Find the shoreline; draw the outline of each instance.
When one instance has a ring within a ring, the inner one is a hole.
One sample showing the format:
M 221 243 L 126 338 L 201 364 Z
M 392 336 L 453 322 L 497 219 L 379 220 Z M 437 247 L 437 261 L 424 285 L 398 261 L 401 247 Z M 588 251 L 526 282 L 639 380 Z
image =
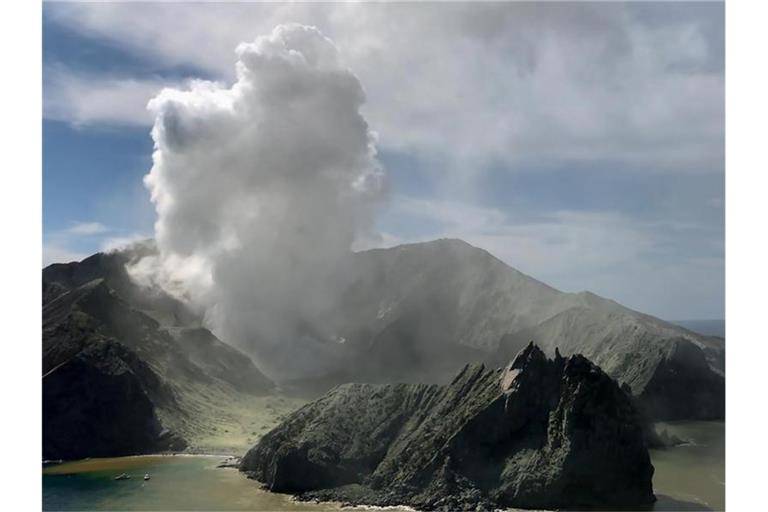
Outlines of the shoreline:
M 346 510 L 394 511 L 401 512 L 419 512 L 415 508 L 405 505 L 378 506 L 374 505 L 354 504 L 341 501 L 327 500 L 300 500 L 296 494 L 272 492 L 264 488 L 263 482 L 250 478 L 246 474 L 236 471 L 237 475 L 246 483 L 249 491 L 260 495 L 271 496 L 278 500 L 285 500 L 301 507 L 300 509 L 289 508 L 285 510 L 306 510 L 306 512 L 320 511 L 325 512 L 331 510 L 340 512 Z M 169 459 L 177 457 L 182 457 L 187 459 L 198 458 L 206 458 L 211 459 L 218 458 L 224 462 L 235 456 L 210 453 L 203 454 L 197 453 L 169 453 L 128 455 L 113 457 L 96 457 L 63 462 L 53 461 L 54 466 L 69 464 L 79 464 L 91 462 L 95 464 L 105 461 L 117 463 L 124 461 L 130 461 L 144 459 Z M 45 468 L 42 475 L 60 477 L 92 472 L 88 470 L 46 474 Z M 237 469 L 231 466 L 216 466 L 216 469 Z M 114 468 L 115 471 L 131 471 L 131 469 L 119 468 Z M 104 467 L 92 471 L 105 471 Z
M 137 454 L 125 455 L 120 455 L 97 457 L 87 457 L 82 459 L 62 460 L 64 459 L 50 460 L 45 459 L 41 462 L 44 464 L 61 464 L 82 462 L 92 460 L 119 459 L 158 457 L 213 457 L 234 458 L 241 458 L 241 456 L 228 453 L 194 453 L 176 452 L 172 453 L 164 452 L 158 453 Z
M 649 450 L 654 468 L 653 491 L 659 501 L 656 506 L 663 510 L 687 509 L 694 510 L 696 506 L 707 506 L 716 510 L 724 506 L 725 481 L 721 474 L 724 469 L 724 440 L 722 434 L 726 423 L 721 420 L 714 421 L 674 422 L 674 427 L 683 430 L 677 434 L 694 442 L 664 450 Z M 71 461 L 48 461 L 51 474 L 43 468 L 43 477 L 82 473 L 94 471 L 136 472 L 144 464 L 152 464 L 153 459 L 159 464 L 167 463 L 173 467 L 173 459 L 180 457 L 179 463 L 212 467 L 234 455 L 211 451 L 202 453 L 165 452 L 109 457 L 82 459 Z M 220 474 L 224 480 L 241 482 L 241 478 L 235 478 L 236 474 L 249 483 L 242 495 L 265 504 L 265 509 L 291 511 L 302 510 L 307 512 L 350 509 L 355 510 L 388 510 L 387 506 L 357 505 L 350 507 L 348 503 L 333 501 L 299 500 L 292 494 L 273 493 L 261 488 L 261 483 L 238 472 L 214 472 L 209 475 Z M 392 506 L 390 510 L 413 512 L 405 506 Z M 280 496 L 299 506 L 288 505 L 280 500 Z M 169 505 L 168 508 L 155 508 L 159 510 L 175 510 L 177 505 Z M 234 488 L 243 489 L 246 484 L 238 483 Z M 66 464 L 57 473 L 56 468 Z M 211 481 L 210 477 L 205 477 L 205 482 Z M 238 469 L 232 467 L 215 469 Z M 218 481 L 220 477 L 214 477 L 213 481 Z M 192 461 L 198 457 L 198 464 Z M 133 463 L 136 469 L 130 469 Z M 303 505 L 310 507 L 303 510 Z M 61 479 L 62 484 L 68 480 Z

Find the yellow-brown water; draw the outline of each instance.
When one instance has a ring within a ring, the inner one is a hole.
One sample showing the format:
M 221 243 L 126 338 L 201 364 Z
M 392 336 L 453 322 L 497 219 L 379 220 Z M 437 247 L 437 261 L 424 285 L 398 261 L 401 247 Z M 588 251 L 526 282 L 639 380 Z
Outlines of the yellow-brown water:
M 155 456 L 94 459 L 50 466 L 43 470 L 43 510 L 154 510 L 158 511 L 243 510 L 323 512 L 341 509 L 337 504 L 321 504 L 296 502 L 289 496 L 262 491 L 256 482 L 247 479 L 235 469 L 215 467 L 225 458 L 223 456 Z M 124 472 L 132 477 L 128 480 L 114 481 L 114 476 Z M 143 475 L 150 474 L 150 480 L 144 482 Z
M 262 491 L 256 482 L 247 479 L 235 469 L 215 468 L 224 456 L 184 456 L 180 455 L 93 459 L 49 466 L 43 469 L 43 510 L 228 510 L 297 511 L 311 512 L 340 511 L 340 505 L 295 502 L 288 496 Z M 664 425 L 669 432 L 690 440 L 691 444 L 666 450 L 652 450 L 651 457 L 655 467 L 654 490 L 659 499 L 653 510 L 723 510 L 725 502 L 724 465 L 724 422 L 687 422 Z M 130 480 L 115 481 L 114 476 L 124 472 L 132 476 Z M 142 480 L 145 473 L 150 473 L 150 481 Z

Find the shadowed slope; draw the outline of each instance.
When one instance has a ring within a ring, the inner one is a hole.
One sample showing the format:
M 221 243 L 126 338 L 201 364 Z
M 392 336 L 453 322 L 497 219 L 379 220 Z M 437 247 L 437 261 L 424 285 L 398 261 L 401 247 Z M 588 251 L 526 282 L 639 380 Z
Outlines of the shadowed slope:
M 227 404 L 233 404 L 248 396 L 263 394 L 273 387 L 247 356 L 220 341 L 204 327 L 185 306 L 166 294 L 144 290 L 135 285 L 125 271 L 125 264 L 136 254 L 129 252 L 93 255 L 82 262 L 48 266 L 43 272 L 43 389 L 44 457 L 52 459 L 144 453 L 169 449 L 183 449 L 187 443 L 183 440 L 205 428 L 207 417 L 202 411 L 217 411 Z

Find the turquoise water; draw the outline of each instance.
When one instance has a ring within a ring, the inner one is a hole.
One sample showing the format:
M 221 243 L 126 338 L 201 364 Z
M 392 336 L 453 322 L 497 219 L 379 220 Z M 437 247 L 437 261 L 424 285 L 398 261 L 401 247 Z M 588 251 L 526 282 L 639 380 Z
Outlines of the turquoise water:
M 244 510 L 320 512 L 341 510 L 338 504 L 295 503 L 289 496 L 265 492 L 253 481 L 247 479 L 235 469 L 215 468 L 224 458 L 220 456 L 149 456 L 89 460 L 50 466 L 43 469 L 43 510 L 153 510 L 164 511 L 187 510 Z M 651 457 L 655 467 L 654 490 L 659 500 L 652 510 L 723 510 L 725 503 L 725 427 L 723 422 L 689 422 L 662 425 L 670 432 L 682 438 L 692 440 L 691 444 L 666 450 L 652 450 Z M 123 472 L 130 474 L 131 480 L 115 481 L 114 476 Z M 146 472 L 152 476 L 148 482 L 141 479 Z

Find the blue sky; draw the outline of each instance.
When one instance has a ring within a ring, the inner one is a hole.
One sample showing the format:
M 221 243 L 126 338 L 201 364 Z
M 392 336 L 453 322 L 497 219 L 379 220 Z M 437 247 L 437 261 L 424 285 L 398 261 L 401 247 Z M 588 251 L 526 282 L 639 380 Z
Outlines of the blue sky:
M 366 90 L 365 117 L 379 136 L 377 148 L 389 182 L 389 198 L 376 214 L 381 246 L 446 236 L 462 238 L 489 251 L 516 268 L 565 291 L 591 290 L 636 309 L 669 319 L 724 317 L 724 76 L 722 4 L 605 4 L 454 6 L 436 11 L 436 6 L 236 5 L 170 5 L 44 4 L 43 202 L 45 263 L 78 259 L 94 252 L 153 235 L 154 210 L 141 181 L 152 165 L 151 118 L 144 105 L 164 86 L 182 86 L 189 78 L 232 82 L 235 45 L 271 31 L 276 24 L 293 21 L 317 25 L 335 44 Z

